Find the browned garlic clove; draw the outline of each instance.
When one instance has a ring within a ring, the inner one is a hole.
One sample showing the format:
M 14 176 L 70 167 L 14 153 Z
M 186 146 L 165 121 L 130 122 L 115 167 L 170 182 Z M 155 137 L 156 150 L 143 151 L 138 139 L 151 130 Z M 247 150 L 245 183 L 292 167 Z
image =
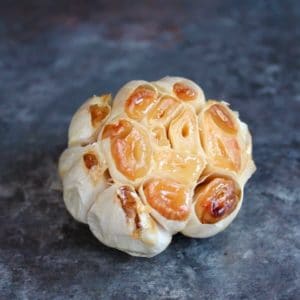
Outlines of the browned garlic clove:
M 178 99 L 187 104 L 193 107 L 197 114 L 205 104 L 205 97 L 202 89 L 194 82 L 188 79 L 181 77 L 177 77 L 167 76 L 154 83 L 161 91 L 173 96 Z
M 235 178 L 229 175 L 219 174 L 212 174 L 197 186 L 194 194 L 191 212 L 189 220 L 186 226 L 182 231 L 183 234 L 192 237 L 200 238 L 209 237 L 218 233 L 226 228 L 233 220 L 236 216 L 241 206 L 243 198 L 243 190 Z
M 142 126 L 135 122 L 125 119 L 118 119 L 112 123 L 106 124 L 100 138 L 107 163 L 109 167 L 110 173 L 115 182 L 123 182 L 137 186 L 151 170 L 152 149 L 148 133 L 146 131 Z
M 191 201 L 191 192 L 186 186 L 174 180 L 165 178 L 157 178 L 151 178 L 147 180 L 140 186 L 139 193 L 143 202 L 149 205 L 151 214 L 163 227 L 173 234 L 183 229 L 185 226 L 189 216 Z

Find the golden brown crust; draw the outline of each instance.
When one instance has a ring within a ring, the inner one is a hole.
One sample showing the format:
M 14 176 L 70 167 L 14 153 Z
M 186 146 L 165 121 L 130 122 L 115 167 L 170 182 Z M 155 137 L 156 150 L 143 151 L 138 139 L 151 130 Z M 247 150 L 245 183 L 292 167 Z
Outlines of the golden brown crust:
M 240 199 L 241 194 L 236 184 L 233 179 L 219 177 L 215 177 L 205 181 L 198 188 L 196 192 L 196 197 L 195 211 L 199 220 L 203 224 L 213 224 L 223 219 L 229 215 L 236 207 Z

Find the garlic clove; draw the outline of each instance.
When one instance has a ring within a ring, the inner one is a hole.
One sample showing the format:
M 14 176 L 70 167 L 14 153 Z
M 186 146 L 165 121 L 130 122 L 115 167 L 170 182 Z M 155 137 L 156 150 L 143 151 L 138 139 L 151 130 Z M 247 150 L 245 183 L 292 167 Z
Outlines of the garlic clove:
M 134 256 L 138 256 L 151 257 L 163 251 L 168 246 L 171 241 L 171 235 L 154 221 L 149 214 L 148 209 L 141 201 L 133 187 L 126 185 L 113 185 L 107 189 L 101 194 L 99 194 L 95 202 L 88 213 L 88 223 L 92 232 L 103 244 L 120 250 Z
M 162 226 L 171 233 L 173 234 L 183 229 L 187 222 L 189 215 L 192 198 L 191 197 L 191 189 L 186 188 L 186 186 L 174 180 L 165 178 L 159 178 L 157 177 L 148 179 L 140 186 L 139 191 L 142 201 L 150 207 L 150 213 L 157 221 Z
M 153 126 L 156 125 L 162 125 L 166 127 L 166 129 L 172 119 L 178 112 L 183 107 L 180 101 L 174 97 L 171 96 L 167 94 L 160 94 L 160 95 L 151 108 L 147 113 L 147 126 L 149 124 Z
M 226 175 L 222 174 L 212 174 L 199 184 L 195 191 L 191 212 L 187 225 L 181 232 L 187 236 L 197 238 L 204 238 L 212 236 L 224 230 L 234 219 L 238 213 L 241 207 L 243 199 L 243 188 L 238 184 L 237 179 L 227 174 Z
M 178 99 L 194 108 L 197 114 L 205 104 L 205 97 L 203 91 L 196 83 L 191 80 L 181 77 L 177 77 L 167 76 L 157 81 L 152 83 L 157 86 L 159 90 L 173 96 Z
M 207 167 L 205 171 L 210 173 L 216 170 L 223 171 L 223 170 L 231 172 L 237 176 L 237 180 L 243 185 L 255 170 L 255 166 L 252 157 L 252 147 L 251 138 L 247 126 L 238 119 L 238 114 L 232 111 L 226 103 L 209 100 L 199 115 L 199 123 L 200 135 L 203 149 L 206 155 L 207 163 Z
M 101 127 L 108 118 L 110 114 L 111 110 L 110 104 L 111 100 L 111 95 L 109 94 L 98 96 L 94 96 L 86 101 L 76 112 L 73 117 L 70 124 L 68 134 L 68 142 L 69 146 L 85 145 L 96 141 L 97 135 L 100 131 Z
M 195 113 L 191 109 L 187 107 L 180 112 L 176 117 L 174 117 L 169 126 L 168 131 L 168 136 L 170 140 L 172 148 L 183 153 L 189 152 L 190 153 L 197 154 L 202 151 L 200 144 L 200 139 L 199 135 L 198 122 Z
M 93 144 L 83 147 L 78 146 L 69 148 L 62 153 L 59 162 L 59 172 L 63 186 L 63 196 L 66 207 L 72 216 L 77 220 L 86 224 L 86 219 L 87 213 L 93 202 L 96 195 L 107 187 L 107 181 L 104 173 L 107 167 L 104 159 L 100 152 L 99 143 L 93 143 Z
M 154 106 L 158 99 L 158 92 L 155 86 L 149 82 L 141 80 L 135 80 L 129 82 L 122 87 L 118 92 L 114 99 L 113 104 L 113 113 L 112 117 L 125 114 L 127 117 L 140 122 L 145 118 L 147 114 L 150 110 Z
M 136 186 L 148 175 L 152 168 L 152 148 L 149 136 L 145 129 L 138 123 L 125 118 L 121 118 L 113 121 L 113 122 L 106 124 L 100 137 L 102 143 L 102 147 L 112 178 L 117 182 L 127 183 Z

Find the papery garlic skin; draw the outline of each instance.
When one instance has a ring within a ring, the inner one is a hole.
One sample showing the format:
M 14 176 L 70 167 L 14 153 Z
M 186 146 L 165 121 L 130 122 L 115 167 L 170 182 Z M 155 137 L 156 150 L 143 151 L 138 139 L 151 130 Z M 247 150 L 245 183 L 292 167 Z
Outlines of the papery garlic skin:
M 252 157 L 252 138 L 247 125 L 243 122 L 239 120 L 240 130 L 240 134 L 242 142 L 244 146 L 245 157 L 244 166 L 243 170 L 242 171 L 238 178 L 238 180 L 241 186 L 244 186 L 256 170 L 256 167 Z
M 252 139 L 247 125 L 240 120 L 238 113 L 232 110 L 225 101 L 206 100 L 203 91 L 196 83 L 186 78 L 168 76 L 156 81 L 134 80 L 127 83 L 118 91 L 111 104 L 111 95 L 94 96 L 86 101 L 73 116 L 69 129 L 68 148 L 62 154 L 59 161 L 59 173 L 62 180 L 64 201 L 68 211 L 77 220 L 87 224 L 97 239 L 107 246 L 115 248 L 134 256 L 152 257 L 162 252 L 171 243 L 172 235 L 180 232 L 189 237 L 200 238 L 210 237 L 224 230 L 236 217 L 243 203 L 244 186 L 256 169 L 252 156 Z
M 111 102 L 111 94 L 107 94 L 99 97 L 98 96 L 94 96 L 86 101 L 76 112 L 73 117 L 70 124 L 68 134 L 68 146 L 84 145 L 95 141 L 97 135 L 103 124 L 108 118 L 110 114 L 111 110 L 110 102 Z
M 104 244 L 110 247 L 116 248 L 129 254 L 135 256 L 151 257 L 160 253 L 169 245 L 172 235 L 157 224 L 150 215 L 146 206 L 141 201 L 133 188 L 126 186 L 113 185 L 107 189 L 101 194 L 100 193 L 88 214 L 88 223 L 91 230 L 96 237 Z M 135 214 L 134 218 L 130 218 L 126 213 L 118 197 L 121 188 L 125 188 L 130 189 L 130 196 L 135 203 Z M 136 217 L 138 217 L 138 224 L 137 224 Z
M 93 144 L 83 147 L 77 146 L 66 149 L 61 156 L 59 162 L 59 173 L 62 179 L 63 187 L 63 196 L 65 204 L 69 212 L 75 219 L 86 224 L 86 219 L 87 213 L 94 201 L 96 195 L 107 187 L 107 183 L 104 174 L 107 167 L 100 150 L 98 142 Z

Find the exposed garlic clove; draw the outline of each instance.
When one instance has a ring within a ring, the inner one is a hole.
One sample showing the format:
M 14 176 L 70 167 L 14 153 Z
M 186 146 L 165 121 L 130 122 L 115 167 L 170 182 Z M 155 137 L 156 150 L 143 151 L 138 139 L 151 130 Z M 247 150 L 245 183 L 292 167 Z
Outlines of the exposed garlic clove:
M 224 230 L 234 219 L 238 213 L 241 207 L 243 198 L 243 188 L 239 186 L 239 185 L 235 178 L 227 175 L 213 174 L 205 178 L 207 179 L 200 183 L 195 192 L 190 216 L 187 225 L 182 231 L 183 234 L 190 237 L 200 238 L 204 238 L 212 236 Z
M 177 182 L 171 179 L 163 178 L 149 178 L 139 187 L 139 193 L 143 202 L 147 204 L 151 208 L 150 213 L 163 227 L 173 234 L 183 229 L 187 222 L 189 216 L 191 203 L 191 190 L 184 185 Z
M 224 102 L 220 102 L 209 100 L 199 115 L 199 125 L 201 140 L 208 164 L 206 171 L 211 172 L 216 170 L 223 171 L 221 170 L 229 171 L 235 174 L 240 184 L 244 184 L 249 176 L 254 172 L 255 166 L 252 157 L 252 145 L 250 135 L 247 126 L 238 119 L 238 114 L 230 110 L 230 108 Z
M 167 94 L 160 94 L 160 95 L 153 105 L 147 113 L 147 124 L 150 124 L 151 126 L 155 126 L 163 125 L 166 129 L 172 119 L 183 107 L 183 106 L 180 100 L 179 100 L 174 97 Z
M 134 80 L 136 81 L 131 81 L 124 85 L 118 92 L 114 99 L 113 104 L 113 113 L 112 117 L 114 117 L 125 114 L 128 117 L 139 122 L 142 121 L 150 110 L 154 106 L 158 99 L 158 94 L 157 90 L 155 86 L 149 82 L 141 80 Z
M 96 195 L 107 187 L 107 183 L 104 174 L 107 167 L 104 159 L 100 152 L 99 143 L 93 143 L 93 144 L 83 147 L 78 146 L 69 148 L 62 153 L 59 162 L 59 172 L 63 186 L 63 196 L 66 207 L 72 216 L 77 220 L 86 224 L 86 219 L 87 213 L 93 203 Z
M 86 101 L 76 112 L 73 117 L 70 124 L 68 134 L 69 138 L 68 142 L 69 146 L 85 145 L 96 141 L 97 135 L 100 131 L 101 127 L 108 118 L 110 114 L 111 110 L 110 104 L 111 98 L 110 94 L 99 96 L 94 96 Z
M 152 148 L 148 134 L 144 128 L 138 123 L 122 118 L 124 119 L 118 119 L 108 124 L 106 124 L 100 137 L 102 144 L 103 151 L 105 154 L 106 159 L 112 178 L 117 182 L 127 183 L 136 186 L 148 175 L 152 168 Z
M 194 82 L 188 79 L 181 77 L 177 77 L 167 76 L 157 81 L 152 83 L 157 86 L 159 90 L 163 92 L 173 96 L 187 104 L 192 106 L 195 110 L 197 114 L 205 104 L 205 97 L 202 89 Z
M 238 130 L 238 124 L 234 116 L 226 106 L 220 103 L 209 101 L 201 113 L 200 118 L 200 131 L 203 148 L 206 154 L 208 163 L 213 166 L 218 168 L 225 169 L 238 173 L 240 171 L 242 162 L 241 163 L 242 157 L 241 147 L 237 138 Z
M 200 151 L 200 141 L 197 121 L 195 113 L 190 109 L 185 109 L 177 115 L 171 122 L 168 131 L 168 135 L 171 142 L 172 148 L 178 151 L 184 152 L 188 152 L 196 154 Z
M 134 256 L 138 256 L 151 257 L 163 251 L 169 244 L 171 240 L 171 235 L 156 223 L 149 214 L 148 209 L 141 201 L 133 187 L 126 185 L 113 185 L 98 196 L 96 201 L 93 205 L 88 214 L 88 223 L 92 232 L 103 244 L 120 250 Z

